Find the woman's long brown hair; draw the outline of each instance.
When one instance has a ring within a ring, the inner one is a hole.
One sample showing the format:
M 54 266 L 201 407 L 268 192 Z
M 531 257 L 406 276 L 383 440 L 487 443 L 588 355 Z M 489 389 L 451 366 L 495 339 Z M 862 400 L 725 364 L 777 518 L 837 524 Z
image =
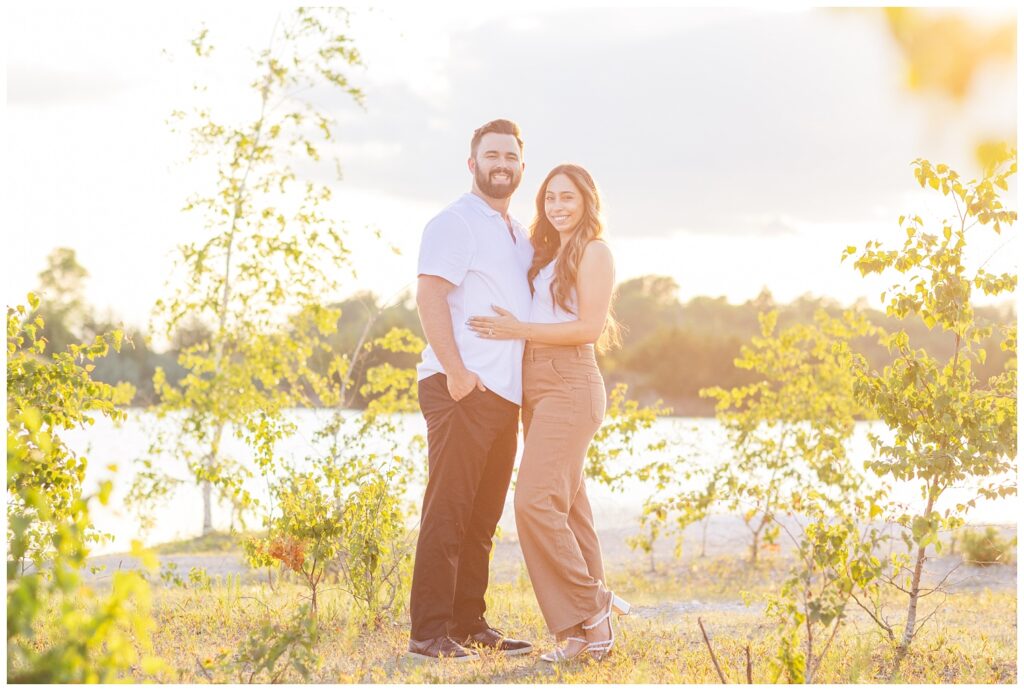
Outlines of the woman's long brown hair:
M 540 270 L 558 254 L 554 275 L 550 288 L 552 301 L 568 313 L 577 314 L 571 303 L 572 289 L 576 286 L 579 267 L 583 252 L 589 242 L 602 238 L 604 232 L 600 195 L 592 176 L 581 166 L 566 163 L 554 167 L 543 181 L 536 198 L 536 215 L 531 225 L 531 243 L 534 249 L 533 260 L 528 275 L 532 293 L 534 281 Z M 545 210 L 545 197 L 549 182 L 559 174 L 566 175 L 576 188 L 584 201 L 583 216 L 559 255 L 560 235 L 548 219 Z M 621 344 L 621 328 L 610 307 L 597 347 L 602 352 Z

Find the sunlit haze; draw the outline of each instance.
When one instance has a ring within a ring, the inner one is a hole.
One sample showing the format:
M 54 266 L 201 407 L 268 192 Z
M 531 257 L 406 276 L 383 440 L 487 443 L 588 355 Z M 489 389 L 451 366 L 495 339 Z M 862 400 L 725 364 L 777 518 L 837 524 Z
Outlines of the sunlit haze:
M 953 211 L 919 192 L 909 165 L 919 155 L 977 175 L 972 144 L 980 138 L 1012 135 L 1016 126 L 1016 76 L 1013 64 L 986 67 L 962 103 L 906 93 L 904 64 L 878 13 L 824 10 L 584 9 L 552 2 L 533 9 L 464 7 L 459 13 L 437 14 L 426 4 L 398 9 L 353 5 L 351 33 L 366 62 L 350 76 L 366 93 L 365 110 L 340 98 L 327 105 L 338 121 L 344 180 L 337 184 L 333 212 L 351 231 L 358 277 L 346 286 L 390 297 L 413 285 L 418 234 L 432 215 L 470 187 L 465 161 L 472 129 L 495 116 L 515 119 L 525 132 L 527 168 L 511 212 L 528 224 L 537 185 L 552 165 L 569 160 L 591 169 L 606 198 L 609 235 L 616 251 L 618 280 L 653 273 L 674 276 L 682 298 L 725 295 L 732 303 L 750 299 L 766 287 L 782 302 L 810 292 L 849 303 L 862 295 L 876 301 L 880 284 L 860 278 L 840 257 L 843 248 L 874 238 L 900 241 L 896 218 L 907 210 L 937 219 Z M 183 163 L 188 144 L 164 124 L 171 109 L 194 106 L 188 44 L 204 23 L 215 46 L 212 101 L 249 118 L 251 56 L 269 37 L 276 11 L 171 5 L 18 5 L 7 9 L 7 199 L 4 222 L 3 289 L 7 304 L 22 301 L 54 246 L 71 246 L 89 272 L 88 299 L 101 311 L 143 326 L 171 271 L 173 247 L 201 232 L 200 219 L 178 211 L 202 179 Z M 1003 238 L 974 248 L 993 270 L 1012 267 L 1016 241 Z M 395 255 L 369 231 L 377 227 L 402 253 Z M 1003 15 L 987 9 L 979 21 Z

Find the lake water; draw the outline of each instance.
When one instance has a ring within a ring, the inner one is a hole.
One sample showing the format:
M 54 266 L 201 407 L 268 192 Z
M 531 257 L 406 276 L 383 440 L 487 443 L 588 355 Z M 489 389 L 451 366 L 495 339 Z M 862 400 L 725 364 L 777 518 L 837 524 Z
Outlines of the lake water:
M 96 554 L 126 551 L 133 539 L 142 538 L 148 545 L 197 536 L 202 528 L 202 503 L 200 489 L 194 482 L 186 482 L 156 511 L 154 528 L 145 534 L 141 533 L 139 520 L 123 503 L 134 470 L 133 461 L 145 455 L 158 426 L 171 429 L 174 423 L 170 420 L 157 421 L 152 415 L 141 410 L 130 410 L 128 421 L 118 427 L 105 419 L 97 419 L 96 424 L 88 428 L 63 433 L 70 446 L 90 460 L 85 487 L 91 492 L 101 479 L 114 479 L 114 489 L 109 506 L 93 505 L 93 516 L 97 528 L 114 536 L 113 541 L 95 549 Z M 708 418 L 661 418 L 642 438 L 635 448 L 644 448 L 647 442 L 662 439 L 669 440 L 669 449 L 660 455 L 681 463 L 704 466 L 716 463 L 728 455 L 724 432 L 716 420 Z M 618 491 L 593 481 L 588 481 L 588 492 L 600 529 L 619 528 L 634 525 L 645 498 L 653 491 L 649 486 L 634 480 Z M 313 435 L 330 417 L 329 410 L 291 410 L 289 416 L 297 424 L 298 432 L 278 444 L 278 456 L 302 467 L 305 459 L 321 454 Z M 968 516 L 971 523 L 1016 523 L 1018 500 L 1014 498 L 980 503 Z M 869 431 L 882 432 L 878 423 L 858 423 L 850 447 L 851 458 L 864 459 L 870 456 Z M 426 433 L 423 418 L 417 414 L 397 416 L 404 438 Z M 224 451 L 244 463 L 251 457 L 243 443 L 233 437 L 226 437 Z M 917 487 L 903 486 L 894 488 L 893 497 L 915 507 L 921 504 Z M 188 481 L 187 468 L 182 460 L 162 459 L 166 473 Z M 968 488 L 954 488 L 945 494 L 940 509 L 970 496 Z M 515 531 L 511 492 L 500 524 L 507 534 Z M 214 505 L 215 528 L 228 529 L 230 513 L 227 507 Z M 650 460 L 646 453 L 636 457 L 617 459 L 613 471 Z M 266 498 L 265 482 L 254 482 L 251 490 L 257 497 Z M 422 483 L 411 488 L 410 497 L 415 500 L 422 496 Z M 257 518 L 248 522 L 251 529 L 260 527 Z M 105 467 L 114 463 L 118 469 L 114 474 Z

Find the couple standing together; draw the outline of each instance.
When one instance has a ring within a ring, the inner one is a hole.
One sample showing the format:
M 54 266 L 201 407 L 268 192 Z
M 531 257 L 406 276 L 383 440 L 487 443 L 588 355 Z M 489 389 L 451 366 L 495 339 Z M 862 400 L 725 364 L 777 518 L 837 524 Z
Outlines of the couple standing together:
M 617 324 L 609 313 L 614 281 L 612 254 L 601 238 L 600 198 L 594 181 L 584 168 L 570 164 L 557 165 L 546 177 L 536 197 L 536 216 L 529 233 L 507 211 L 524 169 L 523 142 L 517 124 L 499 118 L 480 127 L 472 136 L 468 166 L 473 176 L 473 188 L 432 219 L 424 229 L 418 261 L 417 306 L 428 345 L 418 366 L 419 403 L 427 424 L 429 468 L 412 580 L 410 658 L 477 660 L 477 648 L 514 656 L 531 652 L 532 644 L 504 636 L 483 618 L 492 539 L 503 508 L 514 464 L 521 407 L 525 442 L 515 490 L 515 518 L 520 543 L 539 606 L 558 645 L 540 659 L 555 662 L 581 656 L 601 658 L 614 646 L 611 612 L 628 613 L 629 606 L 606 587 L 599 543 L 583 480 L 586 451 L 605 414 L 606 392 L 595 358 L 595 346 L 617 340 Z

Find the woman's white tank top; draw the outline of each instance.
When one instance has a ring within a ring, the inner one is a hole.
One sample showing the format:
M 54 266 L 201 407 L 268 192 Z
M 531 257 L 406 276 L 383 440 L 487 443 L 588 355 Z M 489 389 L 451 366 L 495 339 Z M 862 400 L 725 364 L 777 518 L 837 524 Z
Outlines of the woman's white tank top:
M 553 301 L 550 288 L 554 277 L 555 266 L 557 260 L 552 260 L 539 271 L 533 282 L 534 290 L 529 321 L 533 323 L 560 323 L 578 320 L 578 315 L 564 311 L 558 304 Z M 570 305 L 573 310 L 577 310 L 577 294 L 574 286 L 570 293 Z

